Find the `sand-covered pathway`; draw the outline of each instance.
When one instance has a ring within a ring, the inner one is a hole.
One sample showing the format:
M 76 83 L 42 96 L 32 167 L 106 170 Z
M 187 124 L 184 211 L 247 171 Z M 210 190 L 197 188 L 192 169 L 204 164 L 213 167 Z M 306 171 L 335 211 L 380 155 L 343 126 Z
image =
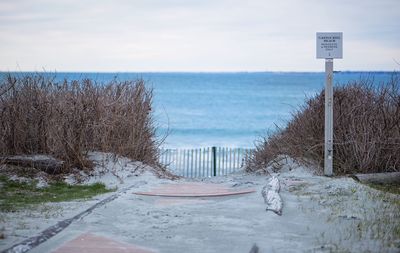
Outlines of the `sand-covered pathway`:
M 281 196 L 284 203 L 283 212 L 281 216 L 267 210 L 260 192 L 267 181 L 267 177 L 240 173 L 229 176 L 195 180 L 183 179 L 172 181 L 157 178 L 149 173 L 145 173 L 126 182 L 135 186 L 118 193 L 118 197 L 72 223 L 62 231 L 50 239 L 34 248 L 29 252 L 72 252 L 78 249 L 82 252 L 249 252 L 255 243 L 261 252 L 360 252 L 369 250 L 373 252 L 400 252 L 400 239 L 393 230 L 398 229 L 399 224 L 398 196 L 383 193 L 360 184 L 349 178 L 328 178 L 314 175 L 303 168 L 299 167 L 291 170 L 282 171 L 277 175 L 281 183 Z M 220 196 L 180 197 L 150 196 L 142 193 L 159 192 L 163 189 L 168 192 L 174 189 L 192 189 L 187 185 L 194 185 L 199 189 L 204 186 L 208 193 L 217 192 L 248 192 L 243 194 Z

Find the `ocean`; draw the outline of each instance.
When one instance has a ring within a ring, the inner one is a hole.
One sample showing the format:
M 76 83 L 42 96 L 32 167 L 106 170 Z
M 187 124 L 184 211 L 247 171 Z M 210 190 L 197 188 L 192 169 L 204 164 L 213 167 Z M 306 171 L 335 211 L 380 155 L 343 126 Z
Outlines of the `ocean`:
M 168 133 L 167 137 L 162 146 L 166 148 L 195 148 L 216 146 L 223 147 L 233 147 L 252 148 L 259 139 L 274 130 L 276 126 L 284 127 L 291 118 L 291 114 L 308 98 L 313 96 L 322 90 L 324 86 L 324 72 L 318 72 L 301 73 L 295 72 L 249 72 L 227 73 L 106 73 L 67 73 L 63 72 L 55 74 L 57 79 L 67 78 L 72 79 L 91 78 L 99 82 L 106 82 L 115 78 L 122 80 L 143 78 L 149 87 L 153 89 L 154 96 L 153 107 L 154 118 L 158 128 L 157 133 L 160 138 Z M 340 72 L 334 74 L 334 85 L 343 85 L 364 78 L 373 78 L 376 83 L 387 81 L 392 77 L 392 72 Z M 51 76 L 55 73 L 46 73 Z

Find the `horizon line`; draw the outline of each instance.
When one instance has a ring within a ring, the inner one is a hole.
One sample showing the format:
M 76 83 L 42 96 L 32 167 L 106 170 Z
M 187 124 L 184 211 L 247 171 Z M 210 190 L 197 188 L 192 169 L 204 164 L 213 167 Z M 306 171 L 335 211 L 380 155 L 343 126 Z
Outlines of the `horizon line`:
M 164 73 L 179 74 L 177 73 L 186 74 L 184 73 L 191 74 L 222 74 L 227 73 L 225 74 L 244 73 L 323 73 L 326 72 L 322 70 L 320 71 L 281 71 L 259 70 L 246 70 L 228 71 L 230 70 L 222 71 L 212 71 L 208 70 L 204 71 L 201 70 L 197 71 L 187 71 L 183 70 L 181 71 L 177 70 L 171 71 L 155 71 L 157 70 L 152 71 L 148 70 L 144 71 L 68 71 L 62 70 L 64 71 L 59 71 L 55 70 L 51 71 L 45 69 L 40 71 L 36 70 L 17 70 L 13 71 L 5 70 L 0 70 L 0 73 L 50 73 L 54 74 L 61 73 L 82 73 L 80 74 L 86 73 L 109 74 L 114 74 L 137 73 L 137 74 L 144 73 Z M 386 73 L 390 73 L 399 72 L 400 70 L 393 69 L 395 70 L 333 70 L 337 73 L 344 72 L 363 72 Z

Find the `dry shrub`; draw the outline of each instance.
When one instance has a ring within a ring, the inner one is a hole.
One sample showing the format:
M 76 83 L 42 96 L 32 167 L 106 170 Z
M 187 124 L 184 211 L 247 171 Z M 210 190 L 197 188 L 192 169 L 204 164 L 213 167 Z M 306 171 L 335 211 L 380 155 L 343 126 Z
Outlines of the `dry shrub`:
M 394 74 L 389 82 L 376 85 L 370 78 L 334 88 L 334 174 L 340 174 L 400 171 L 400 89 L 399 76 Z M 300 162 L 307 165 L 312 164 L 321 171 L 323 167 L 324 137 L 324 90 L 317 95 L 310 99 L 294 113 L 286 128 L 279 129 L 269 136 L 264 138 L 258 143 L 255 153 L 251 158 L 247 167 L 247 171 L 254 171 L 265 168 L 268 164 L 281 154 L 288 155 Z
M 145 87 L 143 80 L 127 81 L 120 81 L 114 80 L 106 84 L 99 84 L 89 79 L 56 82 L 54 78 L 47 78 L 43 75 L 39 74 L 24 76 L 14 76 L 9 74 L 0 82 L 0 154 L 4 156 L 22 154 L 49 154 L 66 162 L 66 169 L 73 167 L 86 170 L 92 166 L 86 157 L 88 151 L 99 151 L 110 152 L 128 157 L 134 160 L 141 161 L 150 165 L 158 165 L 158 144 L 151 112 L 152 100 L 152 90 Z

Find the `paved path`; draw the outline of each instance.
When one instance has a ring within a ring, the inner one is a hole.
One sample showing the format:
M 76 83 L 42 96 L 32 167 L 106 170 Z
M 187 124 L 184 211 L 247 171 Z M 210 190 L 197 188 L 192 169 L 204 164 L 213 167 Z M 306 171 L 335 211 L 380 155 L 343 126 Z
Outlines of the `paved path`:
M 164 182 L 160 185 L 144 186 L 130 190 L 105 206 L 95 210 L 91 214 L 72 224 L 66 229 L 47 242 L 35 248 L 32 252 L 53 252 L 72 240 L 88 233 L 95 236 L 104 237 L 114 241 L 157 252 L 248 252 L 255 242 L 265 252 L 269 250 L 295 252 L 300 248 L 311 249 L 315 248 L 315 235 L 308 233 L 312 228 L 316 234 L 322 232 L 319 225 L 314 228 L 315 217 L 298 212 L 298 205 L 299 201 L 295 195 L 290 194 L 285 197 L 284 215 L 278 216 L 271 212 L 266 212 L 260 191 L 266 182 L 265 178 L 246 178 L 241 176 L 236 179 L 222 178 L 212 179 L 218 184 L 214 186 L 220 193 L 222 189 L 237 190 L 257 190 L 249 194 L 215 197 L 184 198 L 136 195 L 135 192 L 150 192 L 161 189 L 168 190 L 172 187 Z M 201 186 L 198 181 L 196 185 Z
M 199 199 L 199 197 L 220 197 L 254 193 L 255 189 L 244 189 L 240 190 L 218 184 L 187 182 L 163 184 L 156 187 L 151 188 L 150 191 L 134 192 L 135 195 L 154 196 L 163 196 L 153 203 L 156 205 L 162 206 L 175 205 L 202 204 L 211 202 L 203 199 Z M 115 253 L 149 253 L 156 252 L 155 250 L 146 248 L 131 244 L 124 243 L 102 236 L 96 235 L 92 233 L 86 232 L 71 240 L 66 242 L 54 251 L 54 253 L 73 253 L 77 252 L 94 253 L 104 252 Z
M 124 192 L 115 199 L 73 222 L 65 229 L 50 239 L 31 250 L 32 253 L 55 252 L 179 252 L 241 252 L 248 252 L 255 243 L 260 248 L 260 252 L 366 252 L 400 252 L 400 238 L 388 237 L 386 232 L 397 228 L 400 218 L 398 209 L 394 209 L 389 199 L 375 198 L 376 192 L 347 178 L 338 179 L 313 176 L 307 173 L 291 172 L 280 174 L 281 186 L 281 194 L 284 204 L 282 217 L 266 210 L 260 191 L 266 183 L 266 177 L 240 174 L 222 178 L 214 178 L 192 184 L 196 188 L 206 189 L 207 193 L 223 192 L 256 191 L 246 194 L 212 197 L 171 197 L 140 195 L 136 193 L 170 193 L 174 189 L 192 189 L 186 180 L 179 181 L 172 187 L 168 181 L 148 181 Z M 199 194 L 192 190 L 189 194 Z

